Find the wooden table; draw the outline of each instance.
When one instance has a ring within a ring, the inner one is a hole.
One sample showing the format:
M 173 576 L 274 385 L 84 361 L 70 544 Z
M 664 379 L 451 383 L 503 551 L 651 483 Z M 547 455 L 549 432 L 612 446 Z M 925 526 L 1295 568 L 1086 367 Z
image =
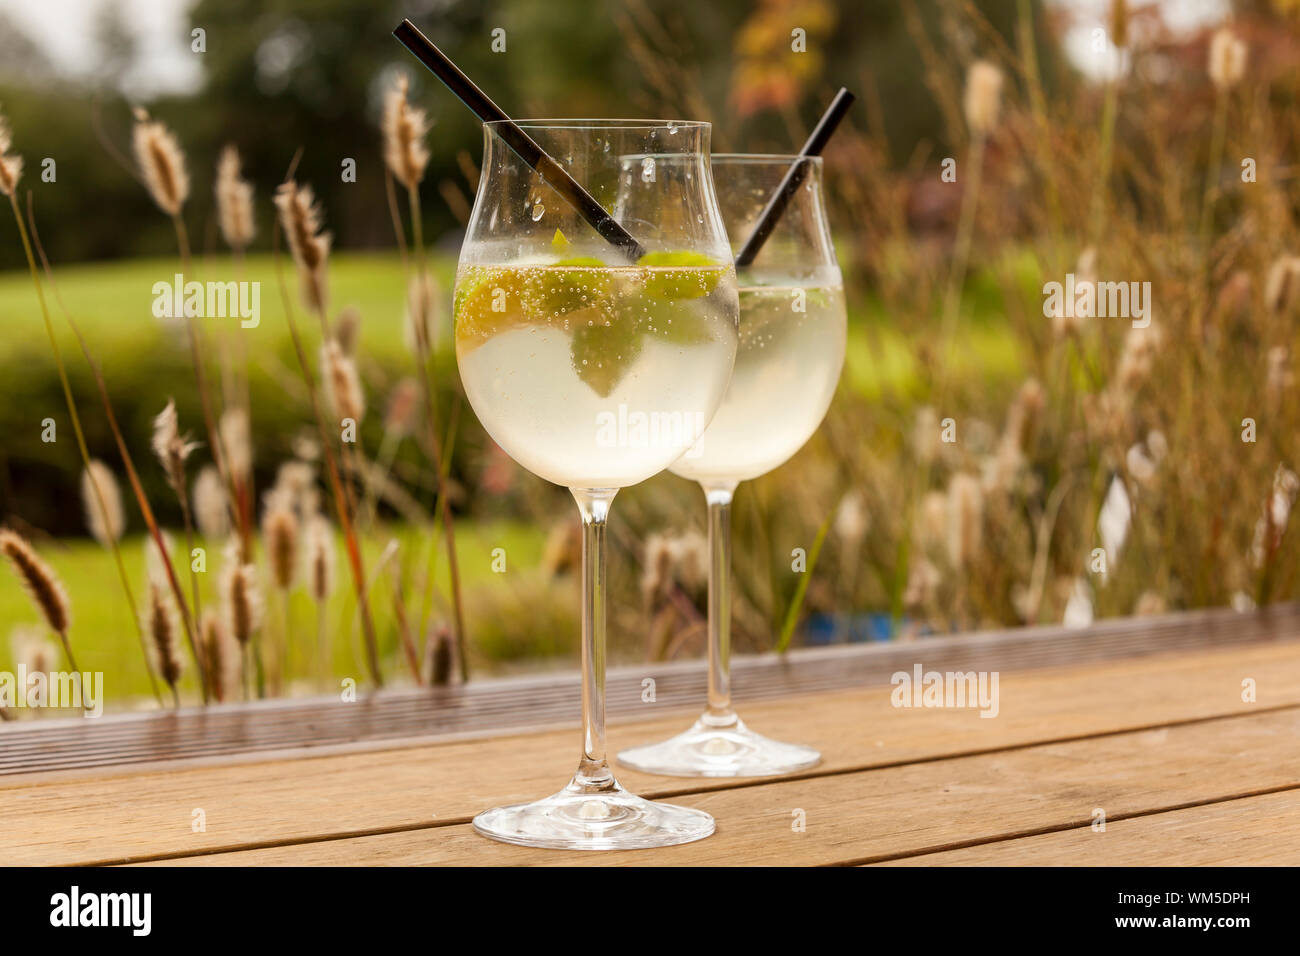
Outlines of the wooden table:
M 559 789 L 576 763 L 575 728 L 432 741 L 383 740 L 337 752 L 281 751 L 0 776 L 0 842 L 7 864 L 155 863 L 204 865 L 299 864 L 657 865 L 1276 864 L 1300 864 L 1300 644 L 1287 635 L 1236 646 L 1182 651 L 1000 673 L 998 716 L 983 719 L 975 709 L 894 707 L 889 686 L 844 689 L 751 701 L 741 711 L 753 729 L 820 748 L 825 762 L 815 770 L 776 780 L 693 781 L 620 772 L 621 782 L 637 792 L 710 811 L 718 832 L 704 841 L 662 850 L 598 853 L 529 850 L 483 840 L 468 825 L 475 811 L 494 805 L 534 798 Z M 695 708 L 677 702 L 648 719 L 611 721 L 610 750 L 656 739 L 682 728 Z

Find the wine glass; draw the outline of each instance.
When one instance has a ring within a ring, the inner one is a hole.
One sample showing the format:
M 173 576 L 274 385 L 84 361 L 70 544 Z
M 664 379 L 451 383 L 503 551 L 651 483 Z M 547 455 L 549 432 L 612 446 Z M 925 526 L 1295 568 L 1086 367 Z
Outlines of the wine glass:
M 711 161 L 717 194 L 732 242 L 739 247 L 750 234 L 763 209 L 795 162 L 807 164 L 785 211 L 751 265 L 739 269 L 740 344 L 730 385 L 722 404 L 702 438 L 669 470 L 700 483 L 707 501 L 710 556 L 708 614 L 708 708 L 690 729 L 665 741 L 622 751 L 617 757 L 624 766 L 658 774 L 716 777 L 767 776 L 809 768 L 821 760 L 817 750 L 772 740 L 747 728 L 730 705 L 730 506 L 737 483 L 767 473 L 791 458 L 815 432 L 831 402 L 843 363 L 846 333 L 844 293 L 822 198 L 822 160 L 774 155 L 715 154 Z M 629 156 L 624 162 L 633 167 L 643 159 Z
M 518 463 L 548 481 L 570 488 L 582 519 L 582 752 L 577 772 L 563 790 L 540 801 L 482 811 L 472 822 L 480 834 L 517 845 L 577 849 L 617 849 L 671 845 L 707 837 L 715 829 L 712 817 L 702 811 L 644 800 L 622 789 L 608 765 L 605 752 L 606 520 L 617 489 L 641 482 L 671 464 L 702 434 L 726 391 L 736 353 L 738 304 L 735 273 L 709 170 L 709 123 L 648 120 L 516 120 L 519 125 L 647 250 L 634 261 L 595 231 L 536 171 L 509 147 L 505 123 L 484 123 L 485 145 L 479 189 L 459 260 L 454 301 L 457 360 L 465 392 L 486 432 Z M 632 152 L 663 155 L 672 162 L 637 166 L 634 182 L 624 182 L 620 157 Z

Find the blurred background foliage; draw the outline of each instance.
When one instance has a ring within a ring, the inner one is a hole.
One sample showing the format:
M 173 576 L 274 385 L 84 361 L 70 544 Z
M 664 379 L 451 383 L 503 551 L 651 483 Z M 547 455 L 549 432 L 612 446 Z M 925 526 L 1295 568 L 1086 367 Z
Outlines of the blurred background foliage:
M 477 120 L 395 42 L 388 31 L 404 16 L 414 19 L 514 116 L 670 114 L 714 122 L 717 150 L 791 149 L 835 86 L 845 84 L 877 100 L 893 159 L 905 163 L 921 145 L 940 152 L 950 147 L 938 107 L 924 85 L 902 4 L 834 0 L 715 0 L 629 0 L 625 3 L 422 0 L 196 0 L 188 24 L 206 30 L 206 52 L 191 54 L 200 65 L 198 87 L 192 92 L 125 97 L 121 77 L 140 65 L 124 2 L 86 3 L 97 62 L 76 78 L 63 76 L 0 4 L 0 99 L 29 156 L 56 158 L 61 188 L 37 188 L 36 203 L 52 221 L 78 223 L 45 237 L 52 257 L 62 263 L 168 253 L 173 242 L 167 223 L 152 215 L 148 198 L 111 158 L 105 139 L 125 154 L 132 106 L 143 105 L 173 128 L 194 157 L 191 226 L 199 250 L 216 248 L 211 160 L 223 143 L 237 144 L 252 182 L 278 183 L 298 147 L 304 147 L 299 177 L 316 185 L 340 248 L 390 247 L 392 240 L 375 135 L 383 89 L 398 70 L 412 77 L 412 97 L 433 119 L 431 182 L 446 183 L 472 203 L 473 185 L 464 182 L 462 150 L 475 164 L 482 144 Z M 457 221 L 447 203 L 428 201 L 426 234 L 455 249 Z M 978 5 L 999 35 L 1011 38 L 1017 0 L 983 0 Z M 924 2 L 911 15 L 927 29 L 938 30 L 940 4 Z M 21 249 L 0 244 L 0 269 L 21 266 Z M 341 183 L 340 164 L 346 156 L 358 160 L 357 183 Z M 791 51 L 791 23 L 807 30 L 807 54 Z M 492 52 L 492 30 L 505 29 L 506 52 Z M 1043 37 L 1043 61 L 1056 69 Z M 260 248 L 269 242 L 264 221 Z
M 1300 560 L 1289 530 L 1300 424 L 1295 370 L 1300 289 L 1296 156 L 1300 149 L 1300 1 L 1124 2 L 1109 0 L 632 0 L 469 3 L 458 0 L 196 0 L 174 30 L 180 47 L 194 26 L 207 31 L 191 89 L 149 92 L 151 66 L 118 3 L 86 4 L 96 57 L 73 77 L 8 19 L 0 25 L 0 107 L 11 122 L 63 297 L 86 327 L 139 460 L 145 458 L 150 420 L 171 395 L 189 428 L 201 417 L 183 342 L 149 313 L 151 284 L 176 269 L 171 228 L 115 154 L 125 154 L 136 102 L 174 129 L 188 156 L 194 189 L 185 213 L 203 277 L 228 277 L 231 262 L 218 240 L 212 198 L 213 163 L 223 143 L 237 144 L 256 192 L 259 233 L 244 268 L 263 283 L 263 325 L 249 335 L 257 491 L 270 487 L 308 421 L 269 261 L 272 191 L 301 147 L 297 177 L 317 190 L 338 250 L 331 263 L 332 300 L 361 314 L 357 361 L 372 407 L 361 440 L 372 455 L 387 442 L 382 407 L 412 367 L 402 333 L 407 294 L 385 192 L 379 120 L 383 92 L 401 72 L 433 122 L 422 206 L 440 293 L 437 408 L 452 409 L 462 400 L 447 329 L 450 281 L 482 143 L 477 122 L 388 35 L 408 15 L 514 116 L 653 115 L 712 120 L 715 150 L 790 151 L 839 85 L 854 89 L 860 102 L 827 153 L 828 208 L 849 294 L 849 345 L 842 385 L 821 432 L 788 465 L 741 487 L 736 502 L 735 644 L 741 652 L 771 649 L 799 588 L 790 551 L 825 541 L 799 613 L 797 642 L 911 638 L 930 633 L 1230 604 L 1244 609 L 1298 595 Z M 449 472 L 463 555 L 473 669 L 570 665 L 576 604 L 574 521 L 568 494 L 520 471 L 463 411 Z M 59 389 L 16 241 L 0 241 L 0 315 L 16 332 L 0 338 L 0 520 L 28 533 L 68 577 L 104 659 L 119 660 L 139 693 L 145 676 L 103 552 L 85 539 L 74 454 L 40 442 L 33 408 L 63 417 Z M 611 652 L 615 660 L 687 656 L 703 650 L 702 506 L 698 489 L 666 474 L 620 494 L 611 527 Z M 446 614 L 446 569 L 434 561 L 429 461 L 410 440 L 396 444 L 393 476 L 422 512 L 386 502 L 366 545 L 375 554 L 397 539 L 401 589 L 435 619 Z M 1066 276 L 1152 282 L 1155 331 L 1139 336 L 1123 321 L 1070 322 L 1043 314 L 1043 283 Z M 998 115 L 986 137 L 971 136 L 967 75 L 982 60 L 1003 78 Z M 1248 51 L 1241 75 L 1226 84 L 1208 68 L 1214 33 L 1227 22 Z M 385 671 L 403 668 L 392 601 L 381 593 L 376 616 Z M 176 528 L 180 511 L 152 461 L 142 477 L 164 524 Z M 117 466 L 102 414 L 83 403 L 91 453 Z M 0 626 L 31 615 L 11 577 L 0 574 Z M 339 672 L 359 673 L 356 630 L 340 628 Z M 93 384 L 83 362 L 69 362 L 74 391 L 88 403 Z M 508 541 L 510 573 L 493 573 L 488 555 Z M 57 158 L 58 184 L 39 181 L 43 156 Z M 341 588 L 329 613 L 346 622 L 350 600 Z M 1258 163 L 1257 182 L 1241 183 L 1241 156 Z M 343 159 L 357 160 L 357 182 L 340 181 Z M 956 422 L 956 443 L 936 439 L 946 418 Z M 806 31 L 807 53 L 790 49 L 794 27 Z M 1242 419 L 1256 421 L 1257 441 L 1241 442 Z M 505 29 L 506 52 L 492 52 L 493 29 Z M 942 178 L 944 160 L 957 160 L 957 182 Z M 143 527 L 128 506 L 129 537 Z

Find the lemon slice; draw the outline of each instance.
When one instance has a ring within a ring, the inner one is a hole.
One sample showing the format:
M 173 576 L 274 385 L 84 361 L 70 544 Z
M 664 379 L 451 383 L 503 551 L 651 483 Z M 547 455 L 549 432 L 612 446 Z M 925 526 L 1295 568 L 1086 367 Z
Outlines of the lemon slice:
M 480 280 L 457 290 L 454 306 L 456 340 L 458 348 L 467 349 L 479 346 L 495 335 L 508 329 L 526 324 L 528 317 L 525 302 L 523 283 L 518 272 L 504 269 L 491 269 L 480 272 Z

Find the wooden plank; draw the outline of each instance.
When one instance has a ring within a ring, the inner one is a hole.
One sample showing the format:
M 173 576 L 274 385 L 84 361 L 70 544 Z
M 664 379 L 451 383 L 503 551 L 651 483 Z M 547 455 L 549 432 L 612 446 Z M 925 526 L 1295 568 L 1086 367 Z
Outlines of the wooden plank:
M 1287 791 L 1107 822 L 1105 831 L 1094 831 L 1091 826 L 900 859 L 875 866 L 931 866 L 1300 866 L 1300 789 Z
M 577 737 L 572 730 L 335 756 L 116 774 L 59 773 L 7 778 L 0 787 L 0 843 L 10 864 L 114 862 L 465 822 L 486 806 L 538 797 L 561 787 L 576 764 Z M 893 708 L 886 688 L 760 703 L 742 711 L 755 729 L 819 747 L 826 762 L 810 775 L 832 774 L 1188 721 L 1300 704 L 1300 644 L 1287 643 L 1203 654 L 1159 656 L 1068 669 L 1002 675 L 998 718 L 982 719 L 974 710 Z M 620 779 L 636 791 L 657 797 L 727 788 L 726 781 L 689 781 L 623 772 Z M 611 728 L 611 749 L 642 743 L 683 727 L 682 715 Z M 1258 704 L 1243 704 L 1239 686 L 1247 676 L 1258 681 Z M 205 810 L 206 832 L 191 832 L 192 811 Z
M 643 866 L 860 864 L 945 849 L 973 841 L 1009 840 L 1029 834 L 1085 825 L 1099 806 L 1114 818 L 1222 800 L 1241 795 L 1300 787 L 1300 767 L 1291 758 L 1300 725 L 1300 708 L 1041 746 L 977 756 L 749 786 L 684 797 L 679 802 L 714 813 L 719 825 L 714 837 L 663 850 L 595 853 L 533 850 L 488 841 L 462 825 L 186 858 L 177 863 L 204 865 L 638 865 Z M 796 833 L 792 822 L 801 812 L 807 829 Z M 1185 858 L 1173 852 L 1164 862 L 1181 865 Z
M 580 691 L 577 674 L 572 673 L 476 682 L 464 686 L 379 691 L 344 706 L 337 695 L 112 716 L 89 722 L 77 717 L 0 725 L 0 775 L 46 770 L 96 768 L 167 761 L 201 761 L 214 756 L 264 754 L 311 746 L 323 753 L 350 752 L 368 743 L 380 748 L 414 740 L 453 739 L 574 725 L 579 708 Z M 1087 629 L 1023 628 L 899 642 L 806 649 L 781 656 L 737 657 L 733 662 L 733 691 L 741 703 L 800 694 L 887 684 L 892 673 L 911 670 L 916 661 L 939 671 L 991 670 L 1008 671 L 1127 658 L 1156 652 L 1250 645 L 1300 637 L 1300 603 L 1289 603 L 1246 614 L 1217 609 L 1146 618 L 1107 620 Z M 610 719 L 643 719 L 673 707 L 694 708 L 705 695 L 706 676 L 703 661 L 642 664 L 612 669 L 606 685 Z M 655 680 L 658 707 L 648 710 L 641 699 L 644 678 Z

